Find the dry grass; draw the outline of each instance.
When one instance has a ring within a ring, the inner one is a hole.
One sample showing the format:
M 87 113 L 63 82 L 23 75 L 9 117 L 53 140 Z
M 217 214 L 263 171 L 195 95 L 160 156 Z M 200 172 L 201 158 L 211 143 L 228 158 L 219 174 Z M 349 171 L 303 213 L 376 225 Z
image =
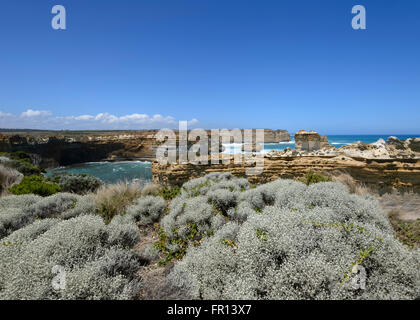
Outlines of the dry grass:
M 107 185 L 102 186 L 93 196 L 97 209 L 97 213 L 103 217 L 105 223 L 109 223 L 115 215 L 122 214 L 129 205 L 133 204 L 133 201 L 138 198 L 142 195 L 142 185 L 138 183 L 118 182 L 118 183 Z
M 149 195 L 156 196 L 159 192 L 161 188 L 161 186 L 157 184 L 146 184 L 142 190 L 142 195 L 145 196 Z
M 364 185 L 355 181 L 352 176 L 347 173 L 343 172 L 335 172 L 332 177 L 332 181 L 337 182 L 339 182 L 343 184 L 348 188 L 349 192 L 353 194 L 364 195 L 370 193 L 367 187 Z
M 7 194 L 8 192 L 8 188 L 9 188 L 13 185 L 20 182 L 23 177 L 23 174 L 12 168 L 6 167 L 2 165 L 0 165 L 0 194 Z

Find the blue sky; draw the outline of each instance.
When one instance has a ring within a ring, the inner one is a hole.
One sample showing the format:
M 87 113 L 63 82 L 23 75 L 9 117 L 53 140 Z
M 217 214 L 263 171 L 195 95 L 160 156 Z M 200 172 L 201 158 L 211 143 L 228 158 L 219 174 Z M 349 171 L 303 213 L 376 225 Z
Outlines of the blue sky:
M 1 0 L 0 8 L 0 127 L 27 127 L 49 129 L 154 128 L 175 126 L 178 120 L 192 120 L 191 126 L 209 128 L 282 128 L 294 132 L 300 129 L 314 129 L 326 134 L 420 134 L 420 1 L 326 0 L 287 1 L 205 0 L 78 0 L 32 1 Z M 67 30 L 56 31 L 51 28 L 51 8 L 58 3 L 67 9 Z M 365 5 L 367 12 L 367 30 L 351 29 L 352 7 L 357 4 Z

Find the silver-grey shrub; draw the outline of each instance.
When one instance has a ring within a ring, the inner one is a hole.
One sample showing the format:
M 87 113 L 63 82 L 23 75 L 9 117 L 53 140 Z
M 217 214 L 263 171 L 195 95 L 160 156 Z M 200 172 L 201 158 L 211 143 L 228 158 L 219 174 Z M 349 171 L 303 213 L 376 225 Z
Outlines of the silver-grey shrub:
M 141 224 L 146 225 L 156 222 L 165 211 L 167 206 L 165 201 L 163 198 L 154 196 L 145 196 L 141 197 L 134 201 L 134 204 L 127 208 L 126 215 L 131 216 L 136 222 L 140 222 Z
M 67 193 L 58 193 L 51 196 L 46 197 L 23 210 L 31 214 L 35 217 L 42 218 L 51 218 L 56 217 L 67 210 L 74 208 L 81 197 L 75 194 Z
M 65 193 L 59 193 L 45 198 L 33 195 L 27 195 L 11 196 L 0 198 L 0 239 L 23 227 L 32 223 L 37 219 L 52 218 L 69 219 L 77 216 L 89 214 L 94 214 L 96 207 L 90 196 L 80 196 L 75 194 Z
M 99 216 L 87 215 L 68 220 L 48 219 L 42 220 L 20 230 L 1 240 L 0 253 L 0 299 L 125 299 L 134 298 L 141 284 L 136 275 L 136 271 L 140 263 L 139 257 L 126 247 L 133 245 L 133 237 L 138 240 L 138 229 L 137 236 L 133 234 L 133 226 L 128 223 L 122 224 L 117 232 L 115 226 L 107 226 Z M 54 266 L 62 266 L 66 274 L 66 287 L 61 290 L 55 290 L 51 284 L 56 274 L 52 271 Z M 124 233 L 123 228 L 130 229 Z
M 60 174 L 53 179 L 57 181 L 60 187 L 63 192 L 69 192 L 83 195 L 92 192 L 94 192 L 100 188 L 103 184 L 101 180 L 91 175 L 85 174 Z
M 41 200 L 42 198 L 41 196 L 30 194 L 27 194 L 23 195 L 12 195 L 8 196 L 0 197 L 0 214 L 1 214 L 11 208 L 15 208 L 22 209 L 31 205 Z
M 318 183 L 309 187 L 294 181 L 278 181 L 249 191 L 253 196 L 243 208 L 255 207 L 264 209 L 256 214 L 249 213 L 244 223 L 230 222 L 218 229 L 213 237 L 208 237 L 198 247 L 189 247 L 182 261 L 177 262 L 169 278 L 171 285 L 176 286 L 181 290 L 189 289 L 189 298 L 200 299 L 414 299 L 420 297 L 420 250 L 410 250 L 396 240 L 384 214 L 375 200 L 348 194 L 347 189 L 336 183 Z M 366 271 L 365 289 L 353 287 L 356 275 L 351 271 L 354 264 Z

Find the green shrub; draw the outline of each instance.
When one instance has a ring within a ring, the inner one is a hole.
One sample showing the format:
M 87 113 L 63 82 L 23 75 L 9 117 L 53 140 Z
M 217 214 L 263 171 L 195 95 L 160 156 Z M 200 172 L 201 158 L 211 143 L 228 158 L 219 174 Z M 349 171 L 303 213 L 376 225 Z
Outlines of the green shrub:
M 10 153 L 2 153 L 0 163 L 8 167 L 13 168 L 20 172 L 25 176 L 38 175 L 45 172 L 45 170 L 38 167 L 34 163 L 29 154 L 21 151 Z
M 14 161 L 14 163 L 13 165 L 15 169 L 23 174 L 24 176 L 39 175 L 44 172 L 46 171 L 26 161 L 22 160 L 17 160 L 19 161 Z
M 171 200 L 177 197 L 181 192 L 181 188 L 177 186 L 172 187 L 162 186 L 158 191 L 156 195 L 161 197 L 165 199 L 166 200 Z
M 34 194 L 42 196 L 49 196 L 56 193 L 62 191 L 59 185 L 54 183 L 46 182 L 42 176 L 27 176 L 29 177 L 24 177 L 20 183 L 9 188 L 9 191 L 13 194 L 17 195 L 30 194 Z
M 13 152 L 9 154 L 10 159 L 17 160 L 21 160 L 28 163 L 33 164 L 33 162 L 30 156 L 30 155 L 25 152 L 21 151 L 16 151 L 18 152 Z
M 331 176 L 324 176 L 323 174 L 314 172 L 311 170 L 307 172 L 301 181 L 305 183 L 307 185 L 313 184 L 321 182 L 327 182 L 332 180 Z

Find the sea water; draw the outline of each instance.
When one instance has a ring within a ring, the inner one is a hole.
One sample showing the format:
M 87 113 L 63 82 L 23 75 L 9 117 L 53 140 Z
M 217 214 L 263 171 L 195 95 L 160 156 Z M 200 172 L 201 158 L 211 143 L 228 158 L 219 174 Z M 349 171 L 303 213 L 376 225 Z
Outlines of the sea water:
M 143 183 L 148 183 L 152 181 L 152 162 L 136 161 L 124 161 L 122 162 L 93 162 L 77 165 L 65 167 L 62 167 L 48 171 L 47 174 L 50 176 L 61 173 L 80 174 L 90 174 L 100 179 L 105 183 L 115 183 L 119 181 L 135 182 L 139 181 Z
M 402 140 L 415 137 L 420 137 L 420 135 L 415 136 L 411 135 L 346 135 L 328 135 L 329 144 L 337 148 L 345 145 L 349 145 L 359 141 L 368 144 L 374 143 L 380 139 L 384 139 L 386 141 L 390 136 L 394 136 Z M 291 136 L 291 141 L 286 142 L 274 143 L 265 143 L 263 146 L 263 153 L 267 153 L 274 150 L 279 151 L 289 148 L 294 149 L 295 145 L 294 136 Z M 225 149 L 224 153 L 233 154 L 242 152 L 242 144 L 233 143 L 231 144 L 224 144 Z

